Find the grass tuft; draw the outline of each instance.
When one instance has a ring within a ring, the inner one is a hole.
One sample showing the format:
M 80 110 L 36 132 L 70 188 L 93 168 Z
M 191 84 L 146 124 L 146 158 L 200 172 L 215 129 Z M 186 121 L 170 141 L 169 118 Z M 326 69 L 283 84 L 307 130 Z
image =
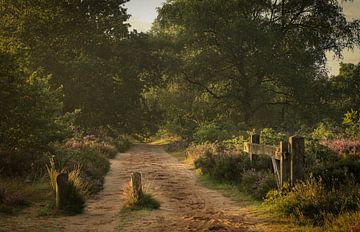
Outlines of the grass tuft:
M 133 210 L 143 210 L 143 209 L 147 210 L 151 210 L 158 209 L 160 206 L 160 202 L 157 200 L 149 193 L 144 190 L 139 198 L 135 198 L 132 192 L 131 186 L 129 181 L 129 183 L 125 188 L 123 194 L 124 201 L 123 210 L 127 211 L 128 210 L 132 211 Z

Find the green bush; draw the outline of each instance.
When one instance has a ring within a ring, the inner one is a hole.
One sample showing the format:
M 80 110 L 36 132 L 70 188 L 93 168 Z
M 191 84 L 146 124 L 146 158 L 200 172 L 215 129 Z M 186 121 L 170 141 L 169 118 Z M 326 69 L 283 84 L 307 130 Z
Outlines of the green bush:
M 346 127 L 345 131 L 348 136 L 354 138 L 360 138 L 360 111 L 356 111 L 352 110 L 351 111 L 346 113 L 344 116 L 343 123 Z
M 221 140 L 221 144 L 225 149 L 229 150 L 233 150 L 240 151 L 242 150 L 244 145 L 243 145 L 246 140 L 245 140 L 244 136 L 240 135 L 235 137 L 234 137 L 230 139 L 226 139 L 222 141 Z
M 335 134 L 333 130 L 334 127 L 335 126 L 329 123 L 325 123 L 321 122 L 322 123 L 319 123 L 317 127 L 310 133 L 310 137 L 315 140 L 333 139 L 335 136 Z
M 193 137 L 196 142 L 199 143 L 212 143 L 221 141 L 228 137 L 229 137 L 229 133 L 225 130 L 224 130 L 219 126 L 213 123 L 207 123 L 198 127 L 194 133 Z

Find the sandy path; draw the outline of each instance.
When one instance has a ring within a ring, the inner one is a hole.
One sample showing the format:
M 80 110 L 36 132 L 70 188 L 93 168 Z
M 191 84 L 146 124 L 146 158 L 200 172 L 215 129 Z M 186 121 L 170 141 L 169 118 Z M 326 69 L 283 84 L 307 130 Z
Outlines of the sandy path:
M 162 147 L 154 145 L 146 145 L 142 144 L 134 146 L 128 153 L 118 154 L 115 159 L 111 161 L 111 170 L 105 180 L 104 190 L 95 198 L 88 201 L 84 214 L 65 219 L 64 231 L 74 231 L 78 232 L 85 231 L 141 231 L 152 232 L 169 231 L 173 232 L 178 231 L 271 231 L 266 221 L 260 221 L 247 209 L 235 202 L 225 197 L 219 192 L 200 186 L 196 181 L 196 176 L 189 166 L 179 161 L 164 151 Z M 129 214 L 120 214 L 122 190 L 128 182 L 130 174 L 136 171 L 141 172 L 145 183 L 152 194 L 161 202 L 160 210 L 136 212 Z
M 280 231 L 274 228 L 274 222 L 267 220 L 259 220 L 256 213 L 225 197 L 219 192 L 200 186 L 196 181 L 196 176 L 189 166 L 180 162 L 175 158 L 168 154 L 159 146 L 142 144 L 134 146 L 129 152 L 119 154 L 111 162 L 111 169 L 105 180 L 104 190 L 97 195 L 87 201 L 87 205 L 83 214 L 70 217 L 48 218 L 27 218 L 23 216 L 16 218 L 9 218 L 13 223 L 0 220 L 0 231 L 39 231 L 48 231 L 91 232 L 97 231 L 101 232 L 120 231 L 143 231 L 148 232 L 169 231 L 173 232 L 178 231 Z M 122 190 L 128 182 L 130 174 L 135 171 L 142 172 L 144 182 L 148 184 L 149 191 L 160 201 L 161 205 L 159 210 L 128 213 L 119 213 L 122 206 Z

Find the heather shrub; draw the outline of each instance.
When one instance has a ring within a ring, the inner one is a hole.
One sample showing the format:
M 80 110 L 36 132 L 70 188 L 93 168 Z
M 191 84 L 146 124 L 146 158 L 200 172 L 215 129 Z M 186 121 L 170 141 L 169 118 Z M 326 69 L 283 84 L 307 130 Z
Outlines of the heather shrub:
M 202 174 L 205 174 L 218 181 L 224 181 L 235 185 L 239 187 L 248 194 L 259 200 L 263 199 L 269 190 L 276 188 L 276 182 L 272 171 L 271 160 L 266 157 L 259 156 L 256 160 L 256 169 L 251 163 L 248 155 L 242 153 L 238 154 L 230 151 L 222 150 L 218 147 L 211 149 L 205 149 L 202 145 L 199 149 L 199 145 L 193 147 L 198 148 L 193 154 L 195 167 L 201 170 Z
M 55 156 L 56 164 L 56 169 L 59 170 L 63 169 L 72 170 L 76 168 L 80 163 L 82 167 L 81 177 L 90 185 L 89 190 L 91 193 L 95 193 L 101 190 L 103 185 L 104 177 L 110 168 L 110 164 L 107 157 L 103 154 L 88 150 L 88 151 L 77 149 L 72 149 L 64 147 L 56 143 L 53 147 L 54 148 L 52 152 Z
M 259 200 L 263 200 L 269 191 L 277 188 L 277 185 L 273 172 L 272 172 L 268 170 L 256 171 L 253 169 L 247 169 L 242 175 L 241 183 L 240 185 L 242 190 L 252 196 L 256 199 Z
M 360 211 L 356 211 L 358 212 L 348 212 L 338 216 L 339 217 L 327 217 L 325 223 L 324 227 L 324 231 L 329 232 L 349 231 L 352 232 L 360 231 Z
M 66 141 L 65 146 L 66 147 L 68 148 L 80 150 L 88 152 L 95 152 L 103 155 L 107 157 L 108 158 L 114 158 L 117 153 L 117 149 L 112 139 L 100 140 L 95 137 L 95 136 L 91 135 L 87 135 L 80 139 L 76 138 L 72 138 Z
M 328 147 L 335 152 L 338 156 L 347 157 L 356 157 L 360 158 L 360 140 L 336 139 L 338 140 L 330 140 L 322 141 L 321 143 L 326 146 Z
M 28 205 L 28 203 L 25 198 L 23 194 L 23 193 L 18 190 L 17 191 L 15 186 L 11 186 L 7 183 L 1 183 L 0 181 L 0 213 L 12 213 L 16 210 L 23 207 Z
M 355 184 L 360 184 L 360 160 L 346 159 L 341 159 L 336 162 L 329 163 L 318 168 L 318 169 L 314 170 L 313 175 L 321 178 L 325 187 L 330 188 L 337 188 L 342 185 L 346 184 L 350 182 L 355 182 Z
M 312 140 L 308 139 L 310 140 L 305 140 L 305 173 L 308 177 L 312 174 L 330 163 L 334 163 L 338 161 L 340 159 L 339 158 L 335 152 L 326 146 L 318 142 L 318 140 Z
M 277 190 L 271 191 L 266 195 L 266 203 L 271 205 L 279 212 L 285 215 L 293 217 L 299 222 L 304 223 L 308 223 L 316 225 L 323 225 L 326 219 L 330 215 L 335 216 L 347 212 L 353 212 L 359 209 L 360 195 L 359 186 L 345 185 L 342 186 L 337 189 L 327 189 L 324 185 L 322 179 L 313 177 L 303 182 L 298 183 L 289 191 L 285 191 L 281 192 Z
M 318 140 L 305 140 L 305 158 L 310 160 L 309 161 L 320 163 L 334 162 L 338 160 L 339 158 L 335 152 L 327 146 L 322 143 L 318 142 Z
M 215 144 L 206 143 L 204 144 L 191 145 L 191 146 L 187 148 L 186 153 L 186 155 L 187 161 L 191 163 L 192 164 L 194 164 L 196 160 L 197 160 L 206 152 L 215 153 L 219 151 L 220 149 L 220 147 L 219 146 Z
M 241 181 L 241 176 L 243 172 L 248 166 L 249 161 L 246 156 L 242 156 L 229 154 L 223 152 L 217 153 L 213 153 L 208 150 L 200 156 L 195 162 L 195 167 L 201 169 L 203 174 L 207 174 L 212 177 L 218 180 L 222 180 L 230 182 L 237 183 Z

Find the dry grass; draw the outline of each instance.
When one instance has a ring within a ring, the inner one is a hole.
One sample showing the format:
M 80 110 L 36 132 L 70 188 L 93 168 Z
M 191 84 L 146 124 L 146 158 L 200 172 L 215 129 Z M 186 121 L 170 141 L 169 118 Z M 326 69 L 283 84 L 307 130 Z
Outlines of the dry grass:
M 57 183 L 56 182 L 57 176 L 61 173 L 68 173 L 68 179 L 69 183 L 67 197 L 66 196 L 67 205 L 63 206 L 64 212 L 72 214 L 77 213 L 81 213 L 84 207 L 85 201 L 85 197 L 89 194 L 91 186 L 86 182 L 81 179 L 81 165 L 76 165 L 74 169 L 70 171 L 66 169 L 62 169 L 61 171 L 58 171 L 55 166 L 55 161 L 52 156 L 50 159 L 50 166 L 46 166 L 50 180 L 50 184 L 52 188 L 54 193 L 56 193 L 56 187 Z
M 82 167 L 80 164 L 76 165 L 74 169 L 70 171 L 71 170 L 65 169 L 65 168 L 58 172 L 55 166 L 55 162 L 54 157 L 50 157 L 50 166 L 48 165 L 46 166 L 50 180 L 50 183 L 52 188 L 55 193 L 56 189 L 56 180 L 57 176 L 61 173 L 68 173 L 68 179 L 83 195 L 87 195 L 89 194 L 89 190 L 91 186 L 86 182 L 81 179 L 81 173 Z
M 349 213 L 345 213 L 335 218 L 328 218 L 325 224 L 325 230 L 329 232 L 344 231 L 348 231 L 353 232 L 360 231 L 360 211 L 356 211 L 358 212 Z

